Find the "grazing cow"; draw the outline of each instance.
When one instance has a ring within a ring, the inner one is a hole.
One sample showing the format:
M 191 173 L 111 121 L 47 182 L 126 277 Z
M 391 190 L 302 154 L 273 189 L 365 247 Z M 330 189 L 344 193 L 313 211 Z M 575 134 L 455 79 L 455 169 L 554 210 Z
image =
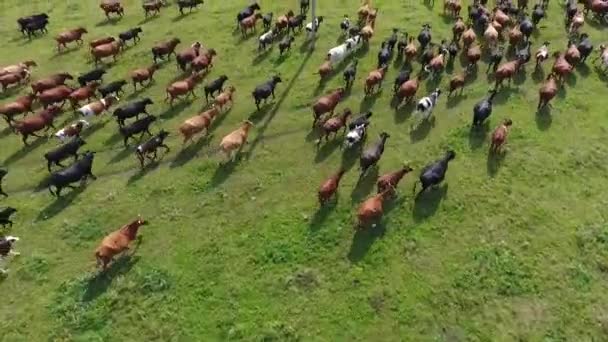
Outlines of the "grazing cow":
M 206 101 L 208 104 L 208 98 L 210 94 L 212 98 L 214 98 L 214 93 L 223 91 L 223 87 L 224 83 L 229 79 L 226 75 L 222 75 L 218 77 L 218 78 L 204 86 L 204 89 Z
M 151 51 L 153 55 L 153 60 L 156 65 L 158 58 L 163 59 L 165 55 L 169 60 L 171 55 L 171 54 L 175 54 L 175 50 L 178 44 L 182 43 L 179 38 L 174 38 L 164 42 L 158 43 L 153 47 L 152 47 Z
M 176 55 L 176 59 L 177 65 L 182 71 L 186 71 L 188 64 L 192 62 L 195 58 L 199 56 L 200 50 L 202 46 L 200 42 L 196 41 L 189 47 L 181 51 Z
M 78 82 L 80 86 L 85 86 L 87 83 L 92 82 L 99 82 L 99 83 L 103 82 L 103 76 L 107 71 L 103 68 L 96 68 L 84 74 L 80 75 L 77 79 Z
M 236 17 L 236 21 L 237 27 L 239 26 L 242 20 L 253 15 L 256 10 L 260 10 L 260 6 L 255 1 L 254 3 L 250 5 L 238 13 Z
M 111 106 L 119 101 L 118 97 L 114 95 L 110 95 L 97 101 L 85 105 L 78 109 L 78 112 L 85 117 L 97 116 L 104 112 L 108 110 Z
M 269 96 L 272 95 L 273 99 L 275 98 L 275 93 L 274 91 L 278 83 L 282 83 L 282 79 L 278 76 L 273 76 L 270 80 L 262 84 L 257 86 L 252 93 L 256 106 L 257 110 L 260 111 L 260 104 L 263 100 L 265 104 Z
M 290 51 L 291 47 L 291 45 L 294 41 L 295 39 L 294 37 L 290 35 L 286 35 L 279 43 L 279 49 L 281 57 L 282 55 L 285 51 Z
M 44 154 L 44 157 L 47 161 L 47 167 L 49 172 L 51 172 L 51 165 L 54 164 L 60 167 L 65 167 L 60 162 L 73 155 L 74 160 L 78 160 L 78 152 L 79 148 L 87 143 L 79 136 L 76 136 L 68 142 L 63 144 L 56 148 Z
M 110 20 L 110 14 L 114 13 L 120 17 L 123 17 L 124 13 L 124 9 L 121 4 L 118 0 L 104 0 L 100 5 L 100 7 L 104 12 L 108 20 Z
M 241 125 L 241 127 L 223 137 L 220 143 L 220 150 L 225 156 L 228 161 L 233 161 L 237 154 L 241 150 L 243 146 L 247 141 L 249 130 L 253 127 L 253 123 L 247 120 Z
M 141 119 L 137 120 L 129 125 L 119 127 L 119 131 L 124 138 L 123 142 L 125 147 L 127 146 L 128 139 L 132 138 L 135 134 L 140 134 L 140 140 L 143 139 L 144 133 L 148 133 L 152 137 L 152 133 L 148 130 L 150 125 L 158 119 L 152 115 L 148 115 Z
M 0 106 L 0 115 L 3 115 L 8 125 L 11 126 L 15 116 L 21 114 L 33 112 L 32 107 L 33 102 L 36 97 L 32 94 L 28 94 L 18 98 L 14 101 Z
M 377 183 L 377 193 L 381 193 L 387 190 L 394 191 L 400 181 L 405 175 L 414 170 L 407 165 L 405 165 L 397 171 L 387 173 L 379 177 Z
M 347 66 L 343 72 L 343 77 L 345 84 L 345 88 L 351 88 L 354 83 L 354 81 L 356 77 L 357 72 L 358 60 L 355 59 Z
M 455 158 L 456 154 L 453 150 L 448 150 L 443 158 L 440 159 L 425 166 L 422 170 L 419 178 L 422 188 L 416 196 L 417 199 L 427 188 L 440 184 L 444 180 L 448 167 L 448 163 Z M 416 182 L 412 191 L 415 193 L 417 184 Z
M 46 90 L 39 94 L 38 97 L 39 102 L 42 104 L 43 108 L 47 108 L 50 104 L 61 103 L 60 106 L 62 108 L 65 101 L 74 90 L 71 88 L 64 85 L 60 85 L 51 89 Z
M 379 136 L 379 140 L 370 147 L 363 151 L 360 157 L 360 164 L 361 172 L 359 178 L 360 179 L 362 178 L 370 167 L 376 165 L 380 159 L 384 151 L 385 145 L 387 140 L 390 136 L 387 132 L 382 132 Z
M 535 69 L 536 68 L 537 69 L 541 67 L 542 62 L 543 62 L 549 58 L 549 49 L 548 47 L 550 43 L 551 42 L 545 41 L 542 46 L 538 49 L 535 55 L 536 63 Z
M 69 94 L 68 98 L 71 104 L 73 110 L 76 110 L 79 105 L 80 105 L 80 101 L 85 101 L 83 100 L 89 101 L 93 97 L 95 97 L 95 92 L 99 85 L 99 83 L 94 82 L 88 84 L 85 86 L 77 89 L 73 91 Z
M 8 173 L 8 171 L 7 170 L 2 168 L 1 170 L 0 168 L 0 194 L 4 196 L 4 197 L 8 197 L 8 194 L 5 193 L 3 189 L 2 182 L 5 177 Z
M 214 105 L 212 108 L 186 120 L 180 125 L 179 130 L 182 135 L 184 139 L 182 144 L 185 144 L 189 141 L 197 134 L 204 131 L 205 136 L 214 118 L 220 113 L 219 108 Z
M 365 81 L 364 86 L 364 90 L 366 95 L 371 95 L 374 91 L 378 91 L 382 86 L 382 83 L 388 67 L 386 64 L 378 69 L 371 71 L 368 75 Z
M 97 177 L 92 174 L 92 166 L 95 152 L 88 151 L 83 154 L 81 159 L 77 160 L 70 166 L 61 170 L 51 173 L 49 186 L 48 187 L 49 191 L 53 196 L 60 197 L 62 189 L 66 187 L 74 189 L 76 188 L 70 184 L 77 182 L 85 183 L 90 176 L 94 181 Z M 53 191 L 53 187 L 55 187 L 56 191 Z
M 43 91 L 65 84 L 66 80 L 71 80 L 74 78 L 68 73 L 57 73 L 45 78 L 32 82 L 31 86 L 33 95 Z
M 27 138 L 31 135 L 41 138 L 35 133 L 43 129 L 47 130 L 51 127 L 54 128 L 53 123 L 54 118 L 60 113 L 60 108 L 52 106 L 46 109 L 45 109 L 34 115 L 25 118 L 19 121 L 15 122 L 13 126 L 16 132 L 22 134 L 22 140 L 25 145 L 28 145 Z
M 17 236 L 13 236 L 0 237 L 0 274 L 5 276 L 8 272 L 8 269 L 5 269 L 4 266 L 5 260 L 10 256 L 16 256 L 21 255 L 13 250 L 13 246 L 16 242 L 20 240 Z
M 417 112 L 419 117 L 419 120 L 424 121 L 428 120 L 431 116 L 434 108 L 441 93 L 441 90 L 437 87 L 430 95 L 422 98 L 418 103 L 416 107 Z
M 200 71 L 208 72 L 209 68 L 213 66 L 213 59 L 216 55 L 216 50 L 211 48 L 202 52 L 201 54 L 192 60 L 191 67 L 196 72 L 202 72 Z
M 339 185 L 341 179 L 347 170 L 341 168 L 339 171 L 331 176 L 322 183 L 319 188 L 318 192 L 318 196 L 319 204 L 322 206 L 330 200 L 334 195 Z
M 104 272 L 115 256 L 129 249 L 129 244 L 137 238 L 138 229 L 142 226 L 147 224 L 147 221 L 143 220 L 140 215 L 136 220 L 122 227 L 118 230 L 111 233 L 103 239 L 101 243 L 95 252 L 95 256 L 98 266 L 100 266 Z
M 362 229 L 369 226 L 375 227 L 378 221 L 381 220 L 383 213 L 383 204 L 386 199 L 393 193 L 389 190 L 386 191 L 375 195 L 365 200 L 359 207 L 357 211 L 357 229 Z
M 11 228 L 13 225 L 12 219 L 11 221 L 10 218 L 16 211 L 17 213 L 17 209 L 10 207 L 5 207 L 1 209 L 0 210 L 0 226 L 1 224 L 4 229 L 8 224 Z
M 546 106 L 550 105 L 550 101 L 554 98 L 557 93 L 558 87 L 556 80 L 557 76 L 553 73 L 550 73 L 547 78 L 546 82 L 543 84 L 539 90 L 539 102 L 537 107 L 537 111 L 539 111 Z
M 136 150 L 136 155 L 140 163 L 141 169 L 144 169 L 144 163 L 146 158 L 154 162 L 157 158 L 157 152 L 158 148 L 162 147 L 165 149 L 165 153 L 169 152 L 170 148 L 163 142 L 169 134 L 167 131 L 161 129 L 159 133 L 144 143 L 138 146 Z
M 127 84 L 127 80 L 119 80 L 111 82 L 109 84 L 99 87 L 98 90 L 102 97 L 106 97 L 112 94 L 117 95 L 118 95 L 125 92 L 121 89 Z
M 119 34 L 119 38 L 123 44 L 123 46 L 126 46 L 126 42 L 132 39 L 135 45 L 140 39 L 139 34 L 143 32 L 141 28 L 142 27 L 135 27 Z
M 146 111 L 146 106 L 154 104 L 154 102 L 149 98 L 145 98 L 140 100 L 129 103 L 122 107 L 117 108 L 113 113 L 113 115 L 116 119 L 119 126 L 124 126 L 126 119 L 134 117 L 138 119 L 140 114 L 144 113 L 147 115 L 151 115 Z
M 137 69 L 130 72 L 130 78 L 131 78 L 134 90 L 136 90 L 137 84 L 143 87 L 143 82 L 147 80 L 149 84 L 154 81 L 153 77 L 155 73 L 159 67 L 156 63 L 150 66 L 151 67 Z
M 344 134 L 346 131 L 348 118 L 352 115 L 352 111 L 348 108 L 346 108 L 341 115 L 336 116 L 330 118 L 324 122 L 320 126 L 320 135 L 317 141 L 317 147 L 321 144 L 323 136 L 327 142 L 330 135 L 334 132 L 334 138 L 336 137 L 338 132 L 340 128 L 344 128 Z
M 68 138 L 80 136 L 80 134 L 84 128 L 89 126 L 88 122 L 84 120 L 80 120 L 75 123 L 69 125 L 63 128 L 56 132 L 54 136 L 60 140 L 63 144 Z
M 192 75 L 185 79 L 181 81 L 177 81 L 173 83 L 166 88 L 166 95 L 165 102 L 169 101 L 172 107 L 174 100 L 180 96 L 184 95 L 188 96 L 189 95 L 195 96 L 194 91 L 195 86 L 202 80 L 203 75 L 199 73 L 193 73 Z
M 36 61 L 31 60 L 27 60 L 16 64 L 10 65 L 3 67 L 0 68 L 0 76 L 7 75 L 5 74 L 19 73 L 24 70 L 30 71 L 31 67 L 36 67 L 37 65 Z
M 242 20 L 241 20 L 240 24 L 241 30 L 243 37 L 246 37 L 248 29 L 255 33 L 256 29 L 256 26 L 257 20 L 262 19 L 262 15 L 260 13 L 256 13 L 252 15 Z
M 203 0 L 177 0 L 177 4 L 181 15 L 184 15 L 184 8 L 188 8 L 190 12 L 195 8 L 196 8 L 200 5 L 201 5 L 205 4 Z
M 329 113 L 334 114 L 334 111 L 337 105 L 344 95 L 346 89 L 342 88 L 339 88 L 319 98 L 315 103 L 312 108 L 313 112 L 313 122 L 312 127 L 314 128 L 317 122 L 321 119 L 324 114 Z
M 60 33 L 59 35 L 54 38 L 57 43 L 57 51 L 60 52 L 62 47 L 67 49 L 67 44 L 75 41 L 79 44 L 83 44 L 82 36 L 89 32 L 84 28 L 81 27 L 74 29 Z
M 223 110 L 224 106 L 229 102 L 232 107 L 234 93 L 237 89 L 233 86 L 230 86 L 216 98 L 214 104 L 216 106 L 221 110 Z
M 25 70 L 23 70 L 17 73 L 7 74 L 0 76 L 0 83 L 3 92 L 10 86 L 16 84 L 20 85 L 24 83 L 29 77 L 30 76 L 29 71 Z
M 477 127 L 481 126 L 486 119 L 492 114 L 493 101 L 497 93 L 496 89 L 494 89 L 489 91 L 490 95 L 482 100 L 478 102 L 474 105 L 473 112 L 473 118 L 472 127 Z
M 490 148 L 490 153 L 499 153 L 502 147 L 505 143 L 507 139 L 509 129 L 512 124 L 512 120 L 506 118 L 494 131 L 492 135 L 491 143 Z
M 160 14 L 160 10 L 163 6 L 163 2 L 160 0 L 148 0 L 143 3 L 142 7 L 144 11 L 146 19 L 151 13 L 155 13 L 153 14 L 156 15 Z

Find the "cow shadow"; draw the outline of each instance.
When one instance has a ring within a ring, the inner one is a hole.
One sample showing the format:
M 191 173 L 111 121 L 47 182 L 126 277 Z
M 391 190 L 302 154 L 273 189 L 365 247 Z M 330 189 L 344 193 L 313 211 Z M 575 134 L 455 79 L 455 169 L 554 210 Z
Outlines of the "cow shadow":
M 47 220 L 52 218 L 63 211 L 65 209 L 86 189 L 86 184 L 85 186 L 81 185 L 65 194 L 60 197 L 55 197 L 55 200 L 42 210 L 39 213 L 36 220 L 39 221 Z
M 108 163 L 111 164 L 113 164 L 121 161 L 127 157 L 127 156 L 132 155 L 133 155 L 135 151 L 128 147 L 126 147 L 123 149 L 118 153 L 112 157 Z
M 345 170 L 349 170 L 354 166 L 360 155 L 363 147 L 364 141 L 362 141 L 359 146 L 355 148 L 351 148 L 343 150 L 341 162 L 341 167 Z
M 252 60 L 252 65 L 257 65 L 265 60 L 266 60 L 267 57 L 271 55 L 272 51 L 274 50 L 274 46 L 272 46 L 262 51 L 257 53 L 256 57 Z
M 48 141 L 50 139 L 43 137 L 39 137 L 34 142 L 24 146 L 20 149 L 16 151 L 4 160 L 4 165 L 9 165 L 19 160 L 39 147 Z
M 121 21 L 122 17 L 118 16 L 117 17 L 107 18 L 95 24 L 96 27 L 110 26 L 114 26 L 118 24 Z
M 202 137 L 201 137 L 194 143 L 192 143 L 181 150 L 170 164 L 170 168 L 180 167 L 187 163 L 191 160 L 198 155 L 198 153 L 202 147 L 206 145 L 212 139 L 213 135 L 212 134 L 208 134 Z
M 317 152 L 314 161 L 316 163 L 320 163 L 332 154 L 336 149 L 340 147 L 342 141 L 338 137 L 334 137 L 334 139 L 327 141 L 322 140 L 320 145 L 317 145 Z M 325 139 L 320 137 L 319 139 Z
M 434 215 L 439 207 L 439 203 L 446 198 L 448 190 L 448 184 L 446 183 L 441 186 L 436 188 L 430 188 L 416 197 L 413 203 L 413 217 L 416 222 L 419 222 L 428 218 Z
M 86 138 L 90 136 L 94 133 L 106 126 L 109 120 L 102 120 L 104 121 L 99 121 L 90 126 L 88 129 L 84 129 L 81 134 L 82 138 Z
M 163 156 L 161 156 L 161 157 L 151 162 L 148 162 L 148 164 L 144 164 L 144 167 L 139 169 L 138 172 L 134 173 L 127 181 L 127 186 L 133 185 L 134 184 L 140 180 L 149 173 L 157 169 L 159 166 Z
M 238 156 L 234 161 L 230 161 L 220 164 L 215 171 L 210 181 L 210 187 L 216 187 L 224 183 L 234 171 L 239 162 L 240 156 Z
M 447 97 L 446 105 L 449 108 L 453 107 L 457 105 L 463 100 L 465 100 L 468 96 L 464 94 L 464 90 L 461 92 L 460 90 L 456 90 L 452 96 Z
M 546 106 L 536 113 L 535 117 L 535 121 L 538 129 L 542 131 L 549 129 L 552 123 L 551 107 L 548 105 Z
M 123 137 L 121 133 L 117 131 L 104 141 L 104 146 L 110 146 L 114 145 L 123 140 Z
M 411 128 L 409 133 L 410 137 L 410 141 L 414 143 L 422 140 L 427 137 L 430 132 L 435 124 L 435 116 L 432 116 L 431 118 L 423 120 Z
M 362 260 L 365 256 L 373 244 L 375 240 L 383 237 L 386 232 L 386 226 L 384 222 L 379 222 L 375 227 L 360 229 L 356 230 L 352 240 L 351 247 L 348 254 L 348 258 L 351 263 L 356 263 Z
M 317 209 L 315 213 L 311 219 L 309 225 L 310 230 L 313 232 L 319 231 L 322 227 L 324 223 L 329 216 L 333 211 L 337 205 L 339 198 L 339 191 L 337 191 L 334 196 L 330 201 L 319 207 Z
M 541 67 L 543 66 L 538 66 L 540 67 L 535 68 L 531 75 L 534 82 L 537 83 L 543 82 L 545 79 L 545 73 L 543 68 Z
M 177 115 L 192 103 L 195 100 L 190 100 L 184 99 L 172 107 L 170 107 L 158 116 L 163 119 L 170 119 Z
M 100 271 L 91 276 L 87 283 L 85 291 L 82 298 L 82 301 L 87 302 L 94 300 L 102 294 L 105 293 L 115 279 L 128 273 L 139 260 L 139 256 L 133 256 L 132 254 L 139 244 L 140 239 L 138 239 L 134 250 L 129 254 L 123 255 L 119 257 L 109 265 L 109 267 L 104 271 Z
M 503 150 L 502 152 L 494 153 L 490 151 L 488 151 L 487 162 L 487 172 L 490 177 L 495 177 L 507 153 Z
M 0 138 L 3 138 L 13 133 L 13 132 L 11 128 L 7 126 L 1 131 L 0 132 Z
M 472 150 L 480 148 L 484 143 L 487 137 L 489 130 L 490 130 L 489 125 L 489 120 L 486 120 L 481 127 L 475 127 L 471 126 L 468 136 L 469 146 Z
M 359 203 L 369 195 L 373 190 L 376 184 L 378 178 L 379 170 L 377 165 L 370 169 L 366 174 L 359 178 L 353 189 L 351 193 L 351 203 Z
M 154 14 L 156 15 L 149 15 L 149 16 L 144 18 L 143 20 L 139 21 L 137 25 L 140 26 L 145 24 L 149 22 L 157 19 L 157 18 L 161 16 L 158 14 Z
M 377 100 L 382 94 L 383 91 L 381 87 L 379 90 L 371 94 L 364 96 L 359 106 L 359 112 L 362 112 L 370 110 L 374 105 Z

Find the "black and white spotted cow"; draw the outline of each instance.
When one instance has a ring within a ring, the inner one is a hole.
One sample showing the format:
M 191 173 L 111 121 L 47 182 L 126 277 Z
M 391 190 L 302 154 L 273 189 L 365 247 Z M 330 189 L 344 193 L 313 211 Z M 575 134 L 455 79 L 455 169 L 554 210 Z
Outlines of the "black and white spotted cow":
M 416 109 L 419 114 L 421 120 L 425 120 L 429 119 L 432 114 L 434 108 L 441 93 L 441 90 L 437 87 L 430 95 L 423 98 L 418 102 Z
M 14 243 L 20 239 L 14 236 L 7 236 L 5 237 L 0 237 L 0 276 L 5 274 L 9 271 L 3 267 L 8 258 L 10 255 L 16 256 L 20 254 L 14 251 L 13 248 Z

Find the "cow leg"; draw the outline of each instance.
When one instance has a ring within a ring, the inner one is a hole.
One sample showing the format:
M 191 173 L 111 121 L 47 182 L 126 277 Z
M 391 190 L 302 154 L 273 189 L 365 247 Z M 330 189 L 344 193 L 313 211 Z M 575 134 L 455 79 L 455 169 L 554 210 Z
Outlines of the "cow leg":
M 25 145 L 28 145 L 27 140 L 27 139 L 29 135 L 27 134 L 23 134 L 22 140 Z
M 97 180 L 97 175 L 96 177 L 93 173 L 92 175 L 92 171 L 89 171 L 87 175 L 91 177 L 93 180 Z

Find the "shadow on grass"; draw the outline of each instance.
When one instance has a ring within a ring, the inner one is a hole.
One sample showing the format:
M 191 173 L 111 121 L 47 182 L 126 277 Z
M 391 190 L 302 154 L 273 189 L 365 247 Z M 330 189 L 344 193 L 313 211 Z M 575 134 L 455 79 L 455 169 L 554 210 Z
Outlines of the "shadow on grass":
M 351 148 L 347 149 L 344 149 L 342 154 L 341 167 L 345 170 L 350 170 L 355 164 L 361 154 L 363 146 L 364 143 L 365 145 L 365 141 L 363 141 L 356 147 Z
M 110 120 L 104 120 L 96 122 L 87 129 L 84 129 L 81 134 L 82 138 L 84 139 L 90 136 L 94 133 L 106 126 L 109 121 Z
M 34 142 L 24 146 L 23 147 L 6 158 L 3 165 L 9 165 L 19 160 L 39 147 L 49 140 L 45 137 L 36 138 Z
M 102 294 L 106 292 L 114 280 L 118 277 L 128 273 L 139 260 L 139 256 L 134 256 L 127 254 L 119 257 L 109 265 L 109 267 L 104 271 L 100 271 L 93 275 L 89 280 L 84 294 L 82 300 L 86 302 L 92 301 Z M 137 240 L 136 249 L 139 244 L 140 239 Z
M 193 100 L 188 100 L 184 98 L 178 104 L 168 108 L 162 113 L 158 116 L 161 118 L 166 120 L 170 119 L 177 115 L 192 103 Z
M 313 233 L 321 229 L 324 223 L 328 217 L 335 208 L 339 199 L 339 191 L 337 191 L 333 198 L 323 206 L 318 207 L 309 224 L 310 229 Z
M 495 177 L 495 176 L 499 170 L 500 167 L 506 156 L 506 152 L 503 146 L 503 151 L 498 153 L 495 153 L 488 151 L 487 162 L 487 172 L 490 177 Z
M 144 168 L 142 170 L 141 168 L 127 180 L 127 186 L 133 185 L 134 184 L 138 181 L 140 180 L 146 175 L 151 172 L 155 170 L 160 166 L 160 162 L 164 156 L 165 155 L 161 155 L 160 157 L 155 160 L 151 162 L 150 163 L 147 159 L 148 164 L 144 164 Z
M 60 197 L 53 197 L 55 200 L 50 204 L 42 210 L 40 212 L 37 217 L 37 221 L 46 220 L 52 218 L 63 211 L 65 209 L 78 197 L 78 195 L 84 191 L 87 185 L 83 186 L 79 186 L 74 189 L 66 189 L 70 193 L 64 194 Z
M 487 120 L 479 127 L 471 127 L 469 133 L 469 145 L 471 149 L 477 149 L 481 147 L 484 143 L 490 129 L 489 126 L 489 120 Z
M 252 60 L 252 65 L 257 65 L 265 60 L 266 60 L 267 57 L 271 55 L 272 51 L 274 50 L 274 46 L 271 46 L 271 47 L 257 53 L 256 57 Z
M 536 113 L 535 117 L 535 121 L 538 129 L 542 131 L 549 129 L 552 123 L 552 120 L 551 109 L 550 105 L 546 105 L 548 106 L 543 107 L 540 111 Z
M 111 164 L 113 164 L 121 161 L 130 155 L 135 155 L 134 150 L 128 147 L 126 147 L 118 153 L 112 157 L 108 163 Z
M 354 234 L 350 250 L 348 254 L 348 258 L 351 263 L 356 263 L 362 260 L 365 256 L 369 250 L 376 239 L 381 238 L 385 234 L 386 230 L 386 226 L 384 222 L 380 222 L 374 227 L 362 229 L 357 229 Z
M 157 14 L 155 15 L 151 15 L 145 18 L 139 22 L 138 23 L 137 25 L 139 26 L 143 25 L 160 17 L 161 16 Z
M 199 138 L 197 141 L 186 146 L 179 152 L 175 158 L 170 164 L 170 168 L 173 168 L 182 166 L 197 156 L 201 148 L 207 144 L 213 138 L 213 134 L 208 134 Z
M 410 136 L 410 141 L 414 143 L 422 140 L 427 137 L 430 132 L 434 126 L 435 116 L 432 116 L 431 118 L 423 120 L 415 125 L 409 132 Z
M 361 178 L 357 182 L 351 193 L 351 201 L 354 203 L 358 203 L 367 197 L 373 190 L 376 184 L 378 177 L 379 171 L 377 165 L 370 170 Z
M 113 26 L 117 24 L 121 21 L 122 17 L 118 16 L 114 16 L 116 17 L 107 18 L 95 24 L 96 27 L 100 27 L 112 25 Z
M 3 138 L 13 133 L 12 129 L 11 128 L 7 126 L 0 132 L 0 138 Z
M 364 112 L 370 110 L 374 105 L 378 98 L 382 95 L 383 89 L 381 88 L 371 94 L 364 96 L 360 104 L 359 108 L 359 112 Z
M 190 11 L 183 14 L 179 13 L 178 16 L 172 18 L 171 21 L 174 22 L 178 22 L 188 17 L 194 13 L 193 11 Z
M 225 163 L 219 165 L 215 171 L 210 181 L 211 187 L 216 187 L 224 183 L 233 172 L 238 164 L 240 157 L 240 153 L 238 154 L 234 161 L 229 161 Z
M 443 199 L 447 196 L 448 188 L 448 184 L 446 183 L 441 186 L 436 188 L 429 188 L 424 192 L 422 193 L 414 200 L 413 215 L 414 220 L 418 222 L 426 219 L 434 215 L 439 207 L 439 205 Z
M 323 140 L 320 145 L 317 145 L 317 152 L 314 161 L 318 164 L 327 158 L 338 148 L 339 148 L 342 142 L 341 137 L 335 137 L 334 139 L 327 141 Z

